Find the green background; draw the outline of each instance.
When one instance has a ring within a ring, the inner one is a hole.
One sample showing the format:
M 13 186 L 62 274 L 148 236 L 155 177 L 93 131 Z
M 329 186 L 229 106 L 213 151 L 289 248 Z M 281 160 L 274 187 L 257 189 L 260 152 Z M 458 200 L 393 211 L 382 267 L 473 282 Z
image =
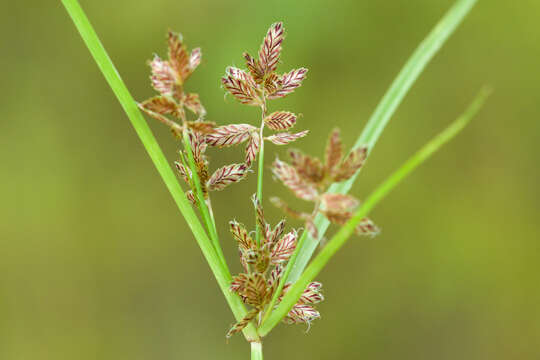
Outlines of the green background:
M 464 133 L 411 176 L 371 214 L 383 231 L 377 239 L 352 239 L 318 278 L 324 283 L 326 301 L 319 306 L 322 316 L 305 335 L 305 326 L 279 326 L 264 342 L 266 359 L 539 359 L 540 353 L 539 149 L 540 1 L 483 0 L 478 5 L 416 83 L 384 133 L 352 192 L 362 199 L 399 164 L 464 110 L 481 86 L 489 83 L 495 91 L 485 108 Z M 234 320 L 190 232 L 130 125 L 59 1 L 6 2 L 2 10 L 0 163 L 0 359 L 248 359 L 248 347 L 239 335 L 226 343 L 224 335 Z M 286 99 L 270 103 L 271 108 L 303 113 L 296 128 L 312 130 L 309 136 L 294 145 L 320 157 L 329 130 L 338 125 L 348 146 L 356 139 L 371 112 L 409 55 L 451 4 L 452 0 L 334 1 L 93 1 L 81 2 L 120 73 L 137 101 L 152 95 L 146 61 L 154 53 L 165 54 L 165 32 L 169 28 L 182 32 L 189 47 L 203 47 L 203 62 L 186 87 L 199 93 L 211 119 L 219 123 L 258 123 L 259 111 L 224 97 L 219 80 L 227 65 L 243 66 L 242 51 L 256 52 L 269 24 L 283 19 L 287 33 L 280 71 L 304 65 L 310 69 L 305 85 Z M 250 198 L 256 189 L 253 177 L 214 196 L 214 206 L 225 252 L 234 272 L 240 270 L 233 242 L 226 232 L 226 223 L 233 218 L 253 225 Z M 178 145 L 164 126 L 148 120 L 172 164 Z M 239 160 L 241 150 L 210 151 L 213 167 Z M 265 193 L 290 196 L 267 172 Z M 285 155 L 284 149 L 269 145 L 266 160 L 269 165 L 275 153 Z M 268 217 L 275 222 L 281 216 L 266 200 Z

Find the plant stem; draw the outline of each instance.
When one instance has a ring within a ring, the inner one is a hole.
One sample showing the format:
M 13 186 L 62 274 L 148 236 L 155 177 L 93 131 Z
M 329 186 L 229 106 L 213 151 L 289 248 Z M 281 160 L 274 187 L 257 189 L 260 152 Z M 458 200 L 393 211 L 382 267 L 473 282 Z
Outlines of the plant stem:
M 127 115 L 156 168 L 166 185 L 192 232 L 206 259 L 219 286 L 235 316 L 238 321 L 245 317 L 247 312 L 240 298 L 228 290 L 231 280 L 228 270 L 224 268 L 215 251 L 203 227 L 185 196 L 176 178 L 155 138 L 139 110 L 136 103 L 123 82 L 102 44 L 77 0 L 61 0 L 94 59 Z M 260 339 L 254 326 L 250 324 L 243 331 L 245 337 L 250 341 L 254 341 Z
M 485 87 L 462 115 L 412 156 L 405 163 L 374 190 L 353 216 L 332 238 L 316 257 L 301 276 L 290 288 L 275 311 L 273 311 L 268 320 L 259 327 L 259 334 L 264 337 L 286 315 L 298 300 L 307 286 L 320 272 L 327 263 L 344 244 L 354 232 L 357 225 L 376 205 L 408 175 L 433 154 L 462 130 L 477 113 L 481 108 L 491 91 Z
M 263 342 L 251 342 L 251 360 L 263 360 L 262 343 Z
M 401 102 L 423 70 L 449 37 L 456 29 L 478 0 L 457 0 L 451 8 L 416 49 L 393 82 L 383 97 L 354 145 L 353 149 L 363 145 L 368 145 L 368 154 L 372 151 L 383 130 Z M 289 281 L 293 282 L 297 280 L 311 258 L 318 245 L 320 240 L 324 235 L 329 225 L 329 221 L 321 214 L 317 214 L 314 222 L 319 234 L 319 239 L 315 239 L 304 233 L 301 237 L 307 237 L 291 272 Z M 358 171 L 351 179 L 341 183 L 334 183 L 327 192 L 344 194 L 349 191 L 359 173 Z
M 262 96 L 264 100 L 261 109 L 262 118 L 259 132 L 260 142 L 260 146 L 258 160 L 257 190 L 257 197 L 262 207 L 263 180 L 264 172 L 264 140 L 263 133 L 265 124 L 264 120 L 266 116 L 266 102 L 264 90 Z M 256 220 L 256 243 L 258 247 L 260 245 L 260 241 L 262 230 Z

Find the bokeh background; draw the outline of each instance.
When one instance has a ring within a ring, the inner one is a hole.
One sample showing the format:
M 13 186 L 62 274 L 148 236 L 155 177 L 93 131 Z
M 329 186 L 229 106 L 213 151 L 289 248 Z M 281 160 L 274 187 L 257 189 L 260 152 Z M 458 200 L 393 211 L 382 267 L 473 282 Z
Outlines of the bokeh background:
M 371 214 L 384 231 L 377 239 L 352 239 L 320 276 L 327 300 L 319 306 L 323 316 L 306 335 L 304 326 L 279 326 L 264 342 L 267 359 L 540 359 L 540 299 L 539 162 L 540 4 L 537 0 L 482 0 L 421 76 L 386 129 L 352 193 L 363 198 L 399 164 L 459 114 L 485 83 L 496 89 L 487 105 L 465 132 L 412 175 Z M 2 31 L 0 156 L 0 360 L 58 359 L 247 359 L 248 347 L 239 335 L 226 343 L 224 334 L 234 320 L 192 236 L 129 123 L 59 1 L 32 1 L 3 3 L 0 27 Z M 336 1 L 259 1 L 159 0 L 142 2 L 93 0 L 81 2 L 122 76 L 138 101 L 153 95 L 146 61 L 155 52 L 165 54 L 165 32 L 169 28 L 182 32 L 190 47 L 203 46 L 204 60 L 187 87 L 200 93 L 211 119 L 221 124 L 255 121 L 259 111 L 224 98 L 219 79 L 227 65 L 242 65 L 242 51 L 256 52 L 267 28 L 274 21 L 283 20 L 287 30 L 281 71 L 305 64 L 310 70 L 308 79 L 295 94 L 270 106 L 302 113 L 298 128 L 310 128 L 311 134 L 295 146 L 320 156 L 324 139 L 334 126 L 342 127 L 345 144 L 352 145 L 380 98 L 412 51 L 450 6 L 452 0 Z M 250 196 L 255 190 L 255 175 L 213 198 L 226 255 L 234 271 L 239 270 L 234 245 L 225 228 L 231 217 L 252 225 Z M 148 120 L 172 164 L 178 145 L 164 126 Z M 240 150 L 210 152 L 215 165 L 240 159 Z M 265 193 L 287 196 L 287 192 L 267 175 Z M 269 205 L 266 212 L 273 222 L 281 215 Z M 274 155 L 286 152 L 273 146 L 266 159 L 269 164 Z

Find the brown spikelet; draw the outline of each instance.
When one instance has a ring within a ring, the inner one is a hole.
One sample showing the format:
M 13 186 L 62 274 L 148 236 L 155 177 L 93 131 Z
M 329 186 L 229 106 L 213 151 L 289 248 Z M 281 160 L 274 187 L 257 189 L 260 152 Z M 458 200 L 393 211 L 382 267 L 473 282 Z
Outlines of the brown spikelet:
M 206 150 L 207 146 L 204 136 L 198 132 L 189 132 L 189 138 L 190 144 L 195 162 L 200 169 L 206 167 L 206 160 L 204 154 Z M 201 181 L 206 181 L 206 179 L 201 179 Z
M 248 276 L 244 273 L 240 273 L 240 274 L 233 277 L 230 285 L 229 290 L 236 293 L 240 293 L 244 291 L 248 280 Z
M 175 90 L 176 82 L 176 78 L 174 73 L 168 61 L 162 60 L 159 56 L 155 55 L 153 59 L 149 64 L 151 68 L 151 81 L 152 85 L 156 91 L 163 95 L 168 96 L 172 96 Z
M 322 195 L 322 204 L 324 208 L 328 211 L 335 212 L 344 212 L 349 211 L 357 207 L 359 204 L 358 200 L 353 197 L 349 195 L 342 194 L 336 193 L 326 193 Z
M 214 130 L 216 124 L 214 122 L 206 121 L 202 121 L 198 120 L 200 121 L 189 121 L 185 122 L 185 125 L 194 132 L 206 135 L 212 134 Z
M 319 239 L 319 233 L 317 228 L 312 218 L 308 218 L 306 221 L 305 226 L 306 226 L 306 230 L 311 237 L 316 240 Z
M 190 184 L 191 174 L 191 170 L 179 162 L 175 162 L 175 165 L 180 175 L 184 181 L 188 184 Z
M 272 231 L 271 228 L 268 224 L 267 229 L 267 230 L 265 234 L 265 238 L 266 244 L 269 249 L 274 245 L 276 241 L 282 234 L 284 230 L 285 224 L 285 220 L 281 220 L 274 228 Z
M 277 287 L 278 283 L 281 278 L 282 274 L 283 276 L 284 269 L 282 265 L 278 264 L 274 268 L 271 272 L 268 281 L 268 286 L 272 289 L 272 293 L 274 292 Z
M 256 60 L 250 55 L 246 52 L 242 53 L 246 61 L 246 65 L 252 77 L 257 84 L 258 84 L 262 83 L 264 75 L 264 71 L 261 68 L 257 60 Z
M 195 114 L 202 117 L 206 114 L 206 111 L 200 101 L 199 95 L 194 93 L 191 93 L 184 96 L 183 101 L 184 106 Z
M 309 184 L 300 178 L 295 168 L 286 163 L 276 159 L 273 164 L 272 170 L 274 175 L 287 187 L 298 197 L 305 200 L 312 201 L 316 200 L 318 196 L 317 190 Z
M 331 133 L 328 140 L 326 148 L 325 157 L 325 170 L 330 174 L 334 176 L 335 170 L 341 161 L 343 154 L 343 148 L 342 143 L 340 137 L 340 131 L 336 127 Z
M 262 232 L 268 226 L 264 217 L 264 211 L 259 199 L 258 199 L 256 194 L 255 193 L 252 197 L 252 201 L 255 209 L 256 215 L 256 220 L 257 224 L 261 230 Z
M 150 112 L 157 113 L 162 115 L 166 115 L 171 114 L 175 116 L 179 116 L 178 115 L 179 106 L 173 101 L 169 98 L 164 96 L 158 96 L 150 98 L 144 101 L 140 104 L 143 110 Z
M 293 324 L 304 323 L 309 324 L 316 319 L 320 318 L 320 314 L 315 308 L 310 305 L 302 304 L 297 304 L 291 309 L 283 321 L 288 324 Z
M 235 221 L 229 221 L 230 229 L 231 233 L 234 239 L 238 242 L 239 247 L 241 251 L 246 251 L 251 250 L 254 246 L 254 241 L 249 235 L 247 231 L 244 226 Z
M 282 22 L 278 22 L 271 25 L 264 39 L 263 43 L 259 52 L 259 63 L 262 70 L 265 75 L 275 71 L 279 60 L 281 49 L 282 42 L 284 37 L 284 30 Z
M 227 332 L 226 337 L 229 338 L 233 336 L 235 334 L 241 331 L 258 315 L 259 311 L 260 310 L 254 309 L 247 313 L 247 314 L 243 319 L 238 322 Z
M 377 235 L 380 231 L 378 227 L 368 218 L 364 218 L 355 228 L 355 233 L 358 235 L 364 235 L 373 236 Z M 323 211 L 323 213 L 327 219 L 331 222 L 339 225 L 343 225 L 353 216 L 353 212 L 341 212 Z
M 245 158 L 245 162 L 248 167 L 252 166 L 251 165 L 255 159 L 260 149 L 261 143 L 260 135 L 257 131 L 253 131 L 251 132 L 250 133 L 250 137 L 245 150 L 246 154 Z
M 243 164 L 230 164 L 222 167 L 216 170 L 210 178 L 207 183 L 208 190 L 213 191 L 220 191 L 229 185 L 233 183 L 238 182 L 244 178 L 247 173 L 247 167 Z
M 361 221 L 355 228 L 355 233 L 358 235 L 363 235 L 374 236 L 380 233 L 380 229 L 373 223 L 371 219 L 367 218 L 365 218 L 361 220 Z
M 282 111 L 276 111 L 267 116 L 264 120 L 266 126 L 271 129 L 277 131 L 287 130 L 295 125 L 296 121 L 296 115 L 290 112 Z
M 244 290 L 239 294 L 245 297 L 246 301 L 244 301 L 248 304 L 256 307 L 262 305 L 267 295 L 267 283 L 263 275 L 263 274 L 255 272 L 250 274 Z
M 269 93 L 268 96 L 269 99 L 274 99 L 284 97 L 292 92 L 301 85 L 306 76 L 308 70 L 304 68 L 292 70 L 290 72 L 283 75 L 282 76 L 279 81 L 279 85 L 273 93 Z
M 322 164 L 320 160 L 316 158 L 303 154 L 299 151 L 294 149 L 289 151 L 289 153 L 291 160 L 291 164 L 296 170 L 301 178 L 306 181 L 314 185 L 319 185 L 323 182 L 324 178 L 324 169 Z
M 337 170 L 334 179 L 337 183 L 338 182 L 344 181 L 350 178 L 363 166 L 365 161 L 367 157 L 367 147 L 360 147 L 353 150 L 349 153 L 340 166 Z
M 279 76 L 275 73 L 268 74 L 264 81 L 263 86 L 265 90 L 266 94 L 272 94 L 276 92 L 279 88 L 281 85 L 281 80 Z
M 226 75 L 222 79 L 222 83 L 225 89 L 241 103 L 254 106 L 258 106 L 262 104 L 262 102 L 259 96 L 256 84 L 251 75 L 240 69 L 229 67 L 226 71 Z
M 299 300 L 303 303 L 306 304 L 316 304 L 323 301 L 325 299 L 324 298 L 320 291 L 321 291 L 322 285 L 320 282 L 311 282 L 306 289 L 302 294 Z
M 165 96 L 157 96 L 144 101 L 137 106 L 147 114 L 157 120 L 170 127 L 172 131 L 176 132 L 180 134 L 182 130 L 182 128 L 179 124 L 174 121 L 169 119 L 166 115 L 172 115 L 178 118 L 183 118 L 184 114 L 183 108 L 178 106 L 176 103 L 169 98 Z
M 286 262 L 290 257 L 294 251 L 296 247 L 297 235 L 296 231 L 292 231 L 282 236 L 272 249 L 271 255 L 271 259 L 272 263 L 276 264 Z
M 253 131 L 257 129 L 253 126 L 248 124 L 232 124 L 229 125 L 218 127 L 214 129 L 213 133 L 206 136 L 206 143 L 212 146 L 223 147 L 231 146 L 239 144 L 249 139 Z
M 185 45 L 182 38 L 181 34 L 177 34 L 170 31 L 168 33 L 168 50 L 170 65 L 177 75 L 176 78 L 177 82 L 181 85 L 188 78 L 192 71 L 189 65 L 190 59 Z
M 189 62 L 189 68 L 192 73 L 199 65 L 201 61 L 202 53 L 200 48 L 196 48 L 194 49 L 193 49 L 190 55 Z
M 270 136 L 266 138 L 268 140 L 277 145 L 285 145 L 305 136 L 308 134 L 309 130 L 304 130 L 304 131 L 297 133 L 293 134 L 286 132 L 278 133 Z
M 196 204 L 196 200 L 192 190 L 188 190 L 190 191 L 187 191 L 185 195 L 192 205 L 194 205 Z

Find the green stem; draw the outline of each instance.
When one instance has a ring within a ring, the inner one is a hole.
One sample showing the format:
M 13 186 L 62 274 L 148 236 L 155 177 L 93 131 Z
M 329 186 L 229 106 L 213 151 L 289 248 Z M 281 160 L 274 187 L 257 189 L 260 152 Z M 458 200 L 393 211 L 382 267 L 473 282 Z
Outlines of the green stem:
M 263 360 L 262 343 L 260 342 L 251 342 L 251 360 Z
M 433 29 L 417 48 L 395 79 L 378 105 L 355 144 L 353 149 L 366 144 L 370 153 L 387 124 L 401 102 L 423 70 L 430 61 L 450 36 L 456 29 L 478 0 L 458 0 Z M 315 218 L 314 222 L 319 234 L 319 239 L 315 239 L 304 233 L 302 237 L 307 237 L 291 272 L 289 280 L 293 282 L 297 280 L 311 258 L 318 245 L 320 240 L 324 235 L 329 225 L 329 221 L 320 213 Z M 352 178 L 344 182 L 333 184 L 327 192 L 344 194 L 349 191 L 359 173 L 358 171 Z
M 209 265 L 218 284 L 237 320 L 244 318 L 247 312 L 240 298 L 228 290 L 231 279 L 218 257 L 211 242 L 181 188 L 161 149 L 128 90 L 107 53 L 77 0 L 61 0 L 94 59 L 127 115 L 140 139 L 191 230 Z M 254 326 L 251 324 L 243 330 L 246 339 L 253 341 L 260 339 Z
M 257 190 L 257 197 L 262 207 L 263 182 L 264 170 L 264 140 L 263 133 L 265 124 L 264 120 L 266 116 L 266 101 L 264 91 L 262 95 L 264 99 L 265 99 L 261 108 L 262 110 L 262 118 L 259 132 L 260 142 L 260 146 L 258 160 Z M 260 244 L 260 240 L 263 229 L 262 230 L 256 220 L 256 243 L 258 247 Z
M 259 327 L 259 335 L 266 336 L 286 315 L 298 300 L 307 286 L 320 272 L 328 262 L 353 234 L 358 223 L 393 189 L 408 175 L 440 148 L 462 130 L 477 113 L 483 105 L 490 93 L 489 89 L 483 89 L 464 113 L 460 117 L 423 147 L 375 189 L 347 223 L 343 226 L 314 259 L 297 281 L 293 284 L 276 309 L 270 316 L 267 321 Z

